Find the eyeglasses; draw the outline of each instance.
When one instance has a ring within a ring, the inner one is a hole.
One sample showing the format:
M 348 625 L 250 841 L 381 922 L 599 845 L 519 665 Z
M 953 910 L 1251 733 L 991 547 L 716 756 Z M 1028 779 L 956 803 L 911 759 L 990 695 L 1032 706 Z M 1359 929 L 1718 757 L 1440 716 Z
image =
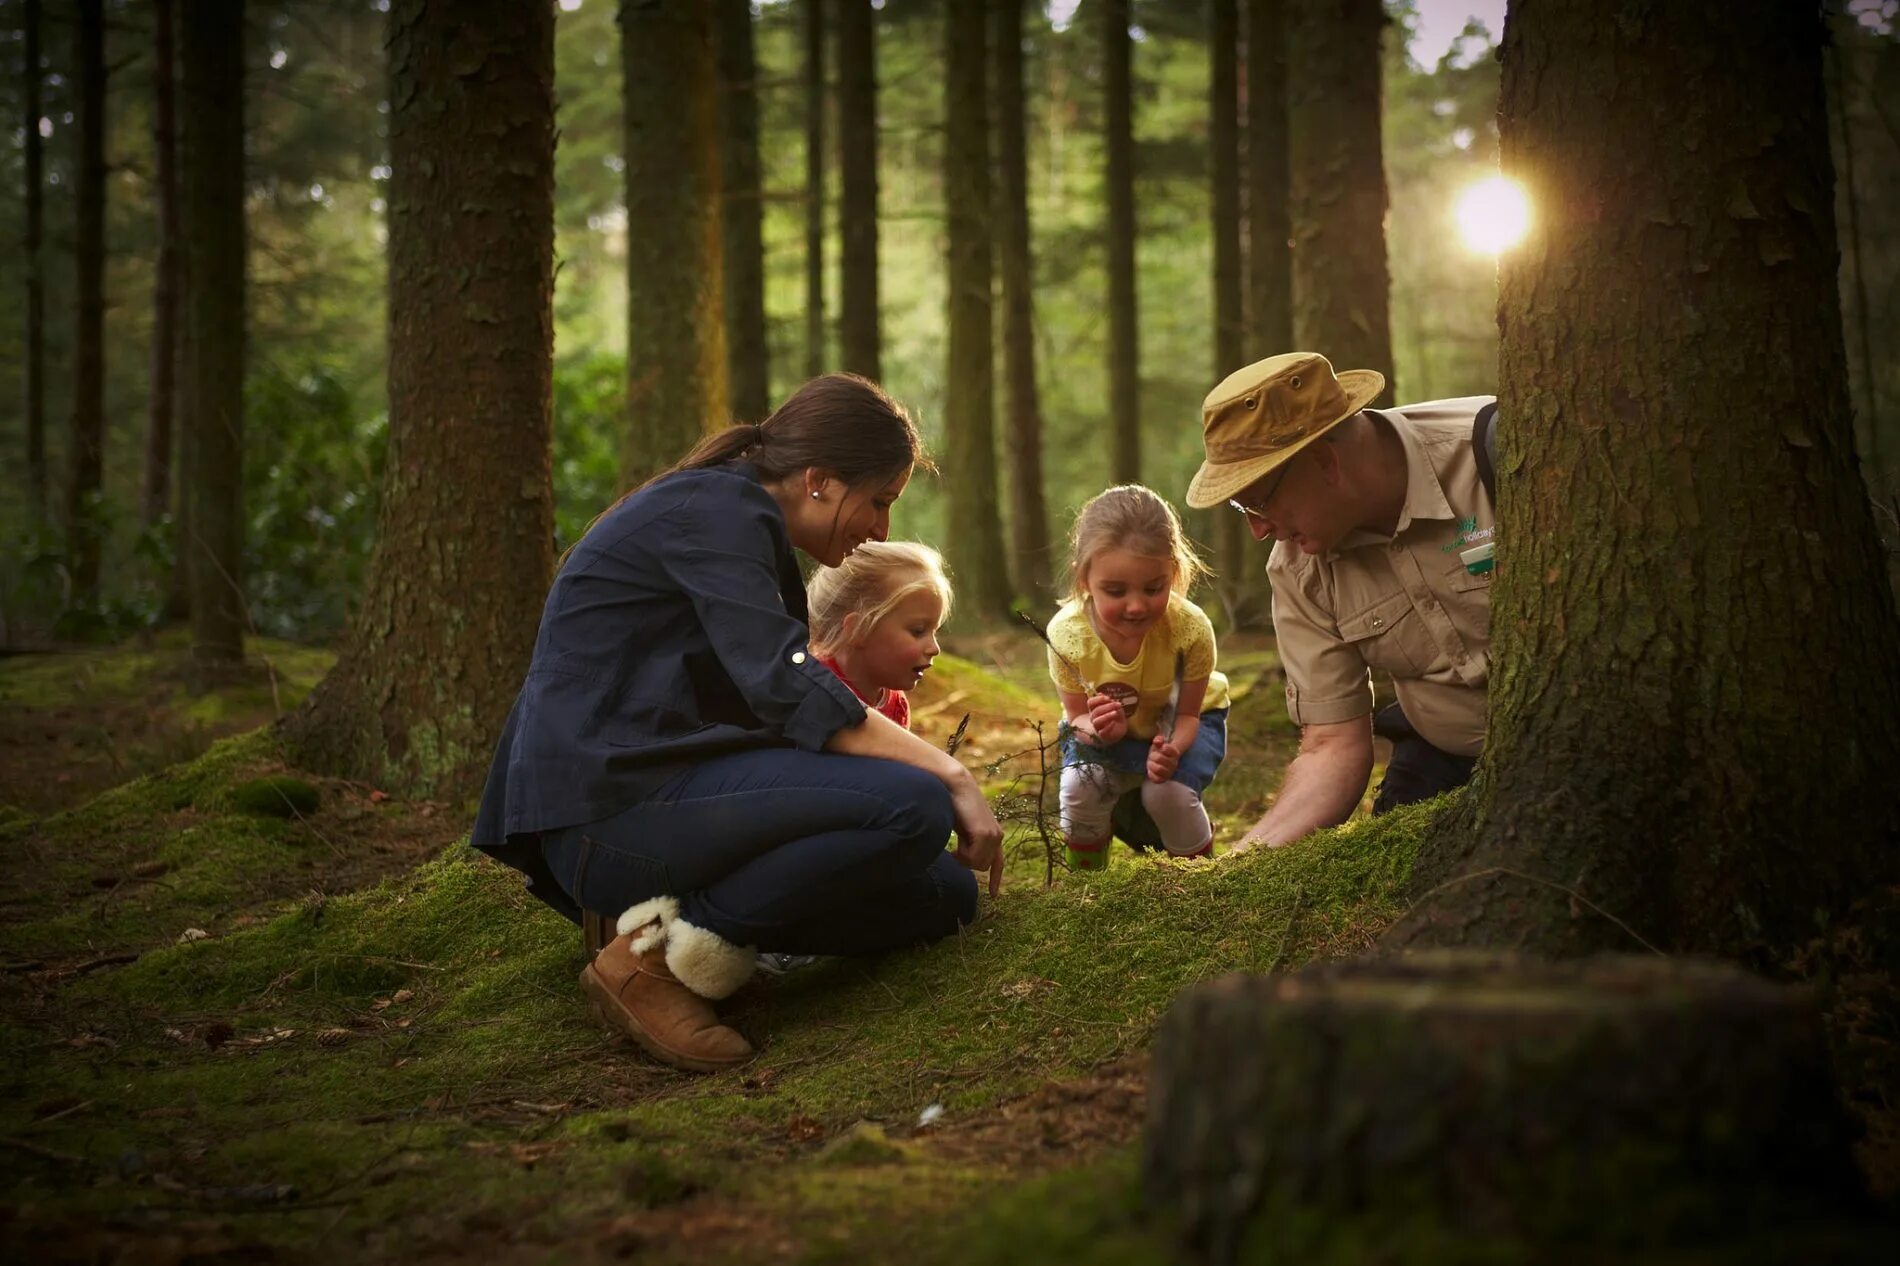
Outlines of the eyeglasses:
M 1236 497 L 1227 501 L 1230 507 L 1252 520 L 1265 518 L 1265 509 L 1270 503 L 1290 468 L 1291 462 L 1282 465 L 1265 492 L 1255 500 L 1253 505 L 1246 504 Z

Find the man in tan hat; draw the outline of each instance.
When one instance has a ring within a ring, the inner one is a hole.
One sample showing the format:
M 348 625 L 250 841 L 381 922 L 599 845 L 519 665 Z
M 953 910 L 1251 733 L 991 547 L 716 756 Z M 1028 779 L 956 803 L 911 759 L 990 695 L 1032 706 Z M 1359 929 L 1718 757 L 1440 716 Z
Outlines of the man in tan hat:
M 1283 844 L 1348 818 L 1363 796 L 1372 767 L 1374 731 L 1394 742 L 1373 812 L 1424 799 L 1466 782 L 1484 743 L 1494 502 L 1480 477 L 1473 427 L 1494 397 L 1469 397 L 1377 410 L 1365 407 L 1384 389 L 1384 375 L 1367 369 L 1339 372 L 1318 353 L 1292 352 L 1265 359 L 1230 375 L 1207 396 L 1203 408 L 1205 459 L 1186 496 L 1196 509 L 1228 504 L 1245 515 L 1255 539 L 1275 541 L 1268 567 L 1289 717 L 1301 727 L 1301 745 L 1272 808 L 1235 847 Z M 1398 700 L 1374 715 L 1373 668 L 1391 675 Z

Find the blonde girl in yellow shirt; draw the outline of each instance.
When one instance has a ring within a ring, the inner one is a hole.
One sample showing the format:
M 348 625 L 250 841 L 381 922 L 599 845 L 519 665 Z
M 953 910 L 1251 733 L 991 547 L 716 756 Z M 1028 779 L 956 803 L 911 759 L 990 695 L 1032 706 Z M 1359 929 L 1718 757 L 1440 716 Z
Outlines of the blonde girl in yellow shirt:
M 1104 491 L 1080 510 L 1073 532 L 1071 597 L 1048 624 L 1050 670 L 1064 710 L 1060 804 L 1070 867 L 1095 870 L 1105 865 L 1112 831 L 1137 848 L 1157 841 L 1176 857 L 1210 856 L 1212 827 L 1200 798 L 1225 755 L 1228 685 L 1216 668 L 1217 650 L 1211 623 L 1185 595 L 1206 569 L 1185 537 L 1172 506 L 1141 485 L 1123 485 Z M 1181 685 L 1170 732 L 1166 712 L 1180 653 Z

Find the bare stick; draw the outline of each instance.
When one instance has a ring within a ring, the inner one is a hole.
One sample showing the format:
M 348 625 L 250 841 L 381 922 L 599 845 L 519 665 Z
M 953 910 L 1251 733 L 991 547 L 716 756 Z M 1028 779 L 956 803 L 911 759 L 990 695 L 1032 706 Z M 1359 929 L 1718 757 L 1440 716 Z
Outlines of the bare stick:
M 1095 687 L 1080 672 L 1076 665 L 1057 649 L 1043 627 L 1025 612 L 1015 611 L 1015 618 L 1028 628 L 1047 645 L 1051 653 L 1083 684 L 1085 694 L 1092 696 L 1097 693 Z

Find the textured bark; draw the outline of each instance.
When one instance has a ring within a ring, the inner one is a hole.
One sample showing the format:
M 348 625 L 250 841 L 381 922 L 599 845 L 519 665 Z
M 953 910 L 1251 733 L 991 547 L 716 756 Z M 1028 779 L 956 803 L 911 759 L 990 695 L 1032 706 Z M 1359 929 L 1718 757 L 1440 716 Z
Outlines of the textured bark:
M 185 565 L 194 661 L 208 666 L 242 661 L 244 633 L 249 623 L 242 585 L 243 513 L 242 509 L 243 385 L 245 363 L 244 56 L 244 0 L 204 0 L 180 24 L 181 117 L 184 143 L 181 190 L 186 255 L 187 397 L 190 403 L 181 480 L 190 503 L 188 529 L 179 546 Z
M 1022 14 L 1024 0 L 993 0 L 996 84 L 992 95 L 996 103 L 999 177 L 997 227 L 1003 306 L 1003 354 L 1006 384 L 1005 436 L 1009 460 L 1010 548 L 1015 592 L 1039 605 L 1052 596 L 1049 535 L 1043 485 L 1041 405 L 1036 376 L 1035 329 L 1033 306 L 1034 270 L 1027 187 Z
M 948 226 L 948 351 L 945 412 L 945 482 L 948 499 L 948 553 L 960 598 L 959 609 L 978 617 L 1007 615 L 1011 597 L 998 507 L 994 425 L 991 206 L 985 57 L 987 5 L 972 2 L 946 6 L 944 183 Z
M 1209 174 L 1211 185 L 1213 370 L 1208 382 L 1218 382 L 1244 364 L 1244 268 L 1241 249 L 1239 55 L 1238 0 L 1206 0 L 1209 59 Z M 1265 586 L 1247 584 L 1246 534 L 1242 517 L 1223 508 L 1212 516 L 1216 587 L 1231 626 L 1249 622 L 1253 613 L 1244 610 L 1247 591 Z
M 96 597 L 99 581 L 104 420 L 103 294 L 105 181 L 105 96 L 103 0 L 80 0 L 77 9 L 77 96 L 75 113 L 78 133 L 76 173 L 74 249 L 76 277 L 71 420 L 66 491 L 67 559 L 75 601 L 88 602 Z
M 877 207 L 878 203 L 877 89 L 875 55 L 875 16 L 870 0 L 837 0 L 838 136 L 841 187 L 840 196 L 841 281 L 839 331 L 842 368 L 877 382 L 881 375 Z
M 176 327 L 179 270 L 177 189 L 174 162 L 176 145 L 173 37 L 173 0 L 154 0 L 151 11 L 153 26 L 153 178 L 157 244 L 154 277 L 148 420 L 141 508 L 141 520 L 148 528 L 160 522 L 170 507 L 177 346 Z
M 390 437 L 378 532 L 363 599 L 338 664 L 287 728 L 310 764 L 412 794 L 459 796 L 475 789 L 527 666 L 552 567 L 552 499 L 550 485 L 554 141 L 553 6 L 502 0 L 459 0 L 454 6 L 397 0 L 390 10 L 389 355 Z
M 825 214 L 825 0 L 805 0 L 806 180 L 806 377 L 814 377 L 826 371 L 826 347 L 824 278 Z
M 1293 349 L 1291 231 L 1287 212 L 1288 152 L 1285 33 L 1287 0 L 1248 0 L 1246 46 L 1247 186 L 1247 360 L 1256 360 Z
M 1112 448 L 1111 477 L 1117 483 L 1139 482 L 1141 475 L 1138 314 L 1136 284 L 1133 125 L 1128 0 L 1105 0 L 1100 7 L 1103 32 L 1107 222 L 1106 245 L 1110 336 L 1109 375 Z
M 26 78 L 24 98 L 24 266 L 26 287 L 24 393 L 23 407 L 27 450 L 27 473 L 31 503 L 36 515 L 45 515 L 48 497 L 48 475 L 45 441 L 45 321 L 43 220 L 44 200 L 43 141 L 39 131 L 42 76 L 40 46 L 41 6 L 38 0 L 24 0 L 22 22 Z
M 718 93 L 710 8 L 700 0 L 623 0 L 620 11 L 624 71 L 629 294 L 629 437 L 621 467 L 628 483 L 637 483 L 676 460 L 704 434 L 730 424 L 721 240 Z
M 1826 60 L 1832 72 L 1832 96 L 1837 122 L 1834 132 L 1841 152 L 1842 202 L 1847 211 L 1847 246 L 1851 266 L 1860 373 L 1865 395 L 1865 409 L 1855 411 L 1859 430 L 1858 450 L 1864 465 L 1878 476 L 1883 470 L 1878 450 L 1881 431 L 1879 416 L 1879 371 L 1872 349 L 1870 305 L 1866 278 L 1866 257 L 1862 244 L 1854 141 L 1849 109 L 1850 78 L 1841 73 L 1841 59 L 1845 54 L 1837 38 L 1831 38 Z
M 1500 112 L 1502 162 L 1539 209 L 1529 239 L 1503 261 L 1499 310 L 1503 430 L 1489 738 L 1475 787 L 1457 817 L 1421 855 L 1417 880 L 1428 895 L 1393 935 L 1398 942 L 1482 942 L 1568 954 L 1643 939 L 1665 950 L 1771 957 L 1812 937 L 1860 895 L 1895 879 L 1900 820 L 1892 774 L 1900 764 L 1900 640 L 1867 499 L 1855 470 L 1836 272 L 1838 257 L 1816 7 L 1737 8 L 1703 0 L 1631 12 L 1621 23 L 1534 4 L 1513 11 L 1505 31 Z
M 1145 1187 L 1159 1206 L 1178 1212 L 1190 1244 L 1208 1259 L 1275 1261 L 1474 1261 L 1619 1260 L 1620 1250 L 1749 1247 L 1756 1236 L 1831 1219 L 1830 1235 L 1872 1211 L 1852 1158 L 1853 1131 L 1832 1088 L 1823 1033 L 1811 996 L 1721 965 L 1612 955 L 1583 964 L 1529 965 L 1477 954 L 1435 953 L 1400 961 L 1310 968 L 1290 977 L 1231 976 L 1186 992 L 1163 1021 L 1154 1046 L 1143 1166 Z M 1459 1236 L 1478 1236 L 1491 1253 L 1447 1254 Z M 1436 1245 L 1413 1239 L 1422 1231 L 1448 1237 Z M 1743 1260 L 1823 1260 L 1774 1255 Z
M 762 184 L 751 0 L 719 0 L 717 39 L 723 148 L 722 191 L 726 337 L 732 414 L 739 421 L 758 422 L 769 413 L 769 362 L 764 303 L 764 256 L 762 236 Z
M 1293 243 L 1293 335 L 1297 346 L 1326 355 L 1338 369 L 1375 369 L 1386 375 L 1388 387 L 1374 405 L 1391 404 L 1396 395 L 1389 324 L 1389 277 L 1384 236 L 1387 195 L 1382 163 L 1380 38 L 1386 20 L 1380 0 L 1291 0 L 1287 48 L 1291 234 Z

